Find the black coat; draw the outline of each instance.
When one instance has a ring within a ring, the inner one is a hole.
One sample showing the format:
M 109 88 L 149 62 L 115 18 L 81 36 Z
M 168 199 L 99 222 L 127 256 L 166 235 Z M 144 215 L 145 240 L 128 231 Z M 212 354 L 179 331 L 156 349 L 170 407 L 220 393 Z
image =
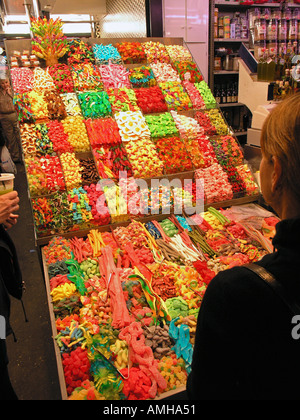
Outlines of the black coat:
M 242 267 L 236 267 L 220 273 L 212 280 L 207 289 L 199 312 L 191 372 L 188 378 L 187 387 L 189 398 L 202 400 L 213 399 L 294 399 L 299 399 L 300 365 L 300 340 L 295 340 L 292 336 L 292 330 L 295 326 L 292 322 L 293 315 L 277 295 L 257 275 Z M 264 267 L 275 276 L 300 305 L 300 219 L 282 221 L 278 223 L 273 243 L 276 251 L 264 257 L 258 264 Z
M 22 296 L 22 277 L 18 261 L 16 250 L 12 241 L 8 234 L 1 224 L 0 227 L 0 315 L 4 317 L 6 326 L 6 337 L 13 332 L 10 325 L 10 295 L 20 300 Z M 7 359 L 5 341 L 0 339 L 0 366 L 7 363 Z

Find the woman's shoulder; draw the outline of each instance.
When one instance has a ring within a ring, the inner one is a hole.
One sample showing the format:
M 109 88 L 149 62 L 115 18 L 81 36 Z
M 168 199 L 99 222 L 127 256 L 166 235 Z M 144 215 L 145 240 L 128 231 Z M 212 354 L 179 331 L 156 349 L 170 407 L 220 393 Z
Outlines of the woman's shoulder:
M 208 286 L 204 297 L 206 301 L 213 301 L 217 304 L 224 305 L 232 307 L 241 307 L 247 310 L 251 308 L 252 310 L 255 305 L 259 306 L 260 305 L 264 306 L 274 299 L 273 295 L 270 291 L 270 287 L 256 274 L 243 266 L 238 266 L 219 272 L 213 279 Z

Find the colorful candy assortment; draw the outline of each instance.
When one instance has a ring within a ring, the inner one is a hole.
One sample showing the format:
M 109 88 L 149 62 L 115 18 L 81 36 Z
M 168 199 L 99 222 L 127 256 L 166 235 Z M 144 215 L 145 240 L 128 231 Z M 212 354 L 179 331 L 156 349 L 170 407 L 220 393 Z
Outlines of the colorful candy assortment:
M 198 311 L 208 284 L 220 270 L 258 260 L 269 251 L 270 246 L 263 230 L 259 231 L 229 217 L 231 212 L 211 208 L 191 216 L 192 226 L 182 214 L 172 214 L 179 205 L 185 209 L 195 206 L 196 198 L 202 195 L 206 204 L 223 202 L 238 196 L 256 194 L 258 189 L 237 141 L 231 136 L 209 88 L 185 47 L 178 45 L 165 45 L 159 42 L 121 42 L 109 45 L 97 44 L 92 46 L 83 40 L 69 39 L 66 63 L 28 71 L 21 68 L 12 69 L 15 106 L 19 113 L 20 128 L 37 237 L 52 236 L 43 251 L 48 272 L 50 290 L 57 333 L 55 339 L 61 355 L 68 399 L 152 399 L 170 390 L 185 386 L 191 363 Z M 148 179 L 192 171 L 190 182 L 169 187 Z M 144 223 L 141 217 L 159 215 Z M 73 232 L 69 240 L 58 235 L 67 233 Z
M 107 92 L 113 113 L 123 112 L 130 111 L 139 111 L 139 108 L 137 104 L 134 90 L 126 87 L 122 87 L 117 89 L 115 88 L 111 88 L 107 89 Z
M 189 81 L 193 83 L 197 82 L 197 83 L 202 81 L 203 79 L 202 75 L 201 75 L 195 62 L 191 61 L 175 61 L 173 64 L 179 75 L 181 80 L 183 81 L 185 80 Z
M 169 63 L 170 61 L 170 57 L 164 45 L 160 42 L 151 41 L 147 41 L 142 44 L 147 57 L 147 61 L 150 63 L 163 62 Z
M 125 64 L 142 63 L 146 62 L 146 55 L 142 45 L 140 42 L 128 42 L 124 42 L 116 43 L 116 46 L 121 56 L 123 61 Z
M 104 89 L 115 88 L 121 88 L 123 87 L 130 88 L 131 86 L 129 79 L 129 71 L 121 64 L 114 64 L 110 60 L 108 64 L 104 64 L 99 67 L 100 72 L 104 87 Z
M 151 134 L 152 139 L 160 138 L 170 136 L 178 136 L 178 130 L 175 122 L 173 118 L 171 113 L 165 112 L 166 113 L 161 113 L 157 115 L 145 115 L 145 119 Z
M 161 90 L 158 86 L 154 86 L 154 87 L 134 89 L 137 101 L 138 106 L 144 114 L 155 113 L 165 113 L 168 109 Z
M 136 178 L 150 178 L 162 175 L 163 173 L 163 163 L 160 158 L 155 146 L 150 139 L 146 138 L 140 138 L 134 141 L 130 141 L 125 144 L 126 153 L 131 163 L 133 172 L 133 176 Z
M 65 119 L 61 121 L 64 128 L 64 132 L 68 135 L 68 140 L 75 152 L 85 152 L 90 150 L 90 144 L 85 125 L 82 116 L 69 116 Z
M 156 80 L 154 76 L 154 74 L 150 66 L 143 65 L 143 66 L 132 68 L 134 69 L 129 69 L 129 80 L 133 88 L 150 87 L 155 86 L 156 84 Z
M 198 313 L 207 285 L 219 271 L 248 262 L 256 261 L 268 252 L 264 247 L 263 230 L 264 220 L 261 216 L 261 230 L 256 230 L 256 240 L 241 223 L 227 217 L 228 212 L 220 211 L 210 207 L 206 212 L 193 216 L 194 225 L 187 229 L 183 227 L 185 220 L 167 216 L 159 222 L 154 220 L 143 224 L 133 219 L 111 231 L 100 232 L 92 229 L 84 238 L 74 236 L 71 240 L 55 236 L 43 250 L 46 263 L 57 332 L 55 340 L 61 355 L 69 399 L 85 399 L 84 389 L 93 389 L 91 399 L 152 399 L 169 390 L 184 388 L 191 365 Z
M 68 40 L 68 64 L 62 63 L 48 66 L 46 70 L 38 67 L 33 70 L 19 68 L 11 73 L 15 93 L 14 102 L 19 115 L 22 142 L 25 157 L 34 159 L 49 156 L 59 160 L 67 190 L 96 184 L 99 179 L 110 179 L 120 182 L 120 174 L 124 172 L 136 178 L 148 178 L 200 169 L 215 176 L 216 170 L 230 184 L 231 190 L 225 181 L 223 193 L 218 194 L 218 198 L 231 196 L 232 193 L 245 195 L 258 193 L 257 186 L 248 167 L 243 165 L 243 155 L 235 139 L 228 135 L 228 127 L 218 109 L 204 110 L 215 106 L 215 100 L 185 47 L 173 45 L 166 46 L 159 42 L 148 41 L 144 43 L 126 42 L 115 45 L 90 45 L 82 40 Z M 32 186 L 36 196 L 47 190 L 41 173 L 35 168 L 40 185 Z M 193 190 L 188 191 L 195 203 L 195 181 L 199 177 L 198 173 L 192 181 Z M 216 196 L 208 193 L 205 200 L 215 202 Z M 204 109 L 188 115 L 184 112 L 191 110 Z M 75 155 L 79 153 L 89 153 L 83 157 Z M 136 64 L 127 69 L 124 64 Z M 136 215 L 141 216 L 141 206 Z M 71 223 L 64 223 L 70 230 Z
M 51 76 L 56 87 L 61 93 L 74 92 L 74 88 L 72 76 L 71 72 L 68 65 L 61 63 L 60 64 L 56 64 L 47 68 L 47 70 L 50 75 Z
M 88 118 L 96 118 L 105 117 L 111 115 L 111 106 L 107 92 L 102 91 L 98 92 L 99 91 L 89 91 L 87 92 L 82 92 L 78 94 L 78 98 L 81 108 L 83 117 L 87 119 Z
M 23 93 L 31 91 L 33 88 L 33 84 L 34 74 L 32 70 L 28 68 L 24 67 L 20 67 L 22 68 L 13 68 L 11 69 L 11 73 L 12 85 L 15 93 Z
M 173 62 L 180 61 L 188 61 L 192 60 L 192 57 L 189 51 L 185 46 L 177 45 L 166 45 L 166 48 L 170 57 Z
M 95 57 L 96 63 L 100 65 L 105 64 L 107 65 L 111 63 L 116 64 L 122 64 L 122 60 L 120 55 L 116 47 L 115 47 L 111 44 L 106 45 L 100 44 L 94 44 L 92 48 L 93 48 L 93 52 Z
M 188 95 L 185 91 L 181 83 L 177 82 L 163 82 L 159 84 L 159 88 L 160 87 L 162 91 L 169 110 L 173 110 L 180 111 L 188 110 L 192 108 L 192 104 L 190 99 Z
M 83 63 L 74 64 L 71 69 L 71 72 L 73 80 L 75 91 L 79 91 L 102 90 L 103 86 L 101 75 L 99 70 L 96 66 L 89 62 Z
M 193 168 L 192 162 L 187 152 L 183 141 L 178 137 L 165 137 L 167 138 L 157 139 L 155 144 L 158 151 L 158 155 L 164 165 L 165 173 L 168 174 L 174 173 L 185 172 L 192 170 Z
M 150 139 L 150 132 L 146 122 L 145 118 L 141 112 L 142 111 L 133 112 L 135 111 L 126 111 L 124 112 L 120 112 L 115 115 L 116 122 L 117 122 L 121 137 L 123 142 L 133 141 L 143 139 Z

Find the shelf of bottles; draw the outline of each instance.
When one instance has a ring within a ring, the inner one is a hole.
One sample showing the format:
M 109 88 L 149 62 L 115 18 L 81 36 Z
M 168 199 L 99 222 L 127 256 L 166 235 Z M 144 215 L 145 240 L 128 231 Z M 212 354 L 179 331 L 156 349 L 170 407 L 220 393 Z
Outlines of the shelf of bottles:
M 300 6 L 295 8 L 290 8 L 288 4 L 283 4 L 282 7 L 273 9 L 269 7 L 262 9 L 256 8 L 249 13 L 250 31 L 250 36 L 252 37 L 254 48 L 254 55 L 258 63 L 257 77 L 258 81 L 274 82 L 274 99 L 281 99 L 288 94 L 300 89 L 299 77 L 300 75 Z

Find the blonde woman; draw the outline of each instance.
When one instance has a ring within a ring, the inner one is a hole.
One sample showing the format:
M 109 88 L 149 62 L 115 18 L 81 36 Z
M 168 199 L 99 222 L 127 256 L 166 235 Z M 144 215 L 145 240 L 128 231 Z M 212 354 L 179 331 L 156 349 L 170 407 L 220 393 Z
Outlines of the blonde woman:
M 255 273 L 243 267 L 237 267 L 218 274 L 208 286 L 199 312 L 191 372 L 188 378 L 187 391 L 190 399 L 201 400 L 213 399 L 246 400 L 299 399 L 300 358 L 300 311 L 298 317 L 272 288 Z M 260 169 L 262 192 L 266 202 L 271 206 L 281 219 L 276 228 L 276 234 L 273 240 L 274 252 L 261 259 L 256 265 L 264 268 L 276 278 L 289 299 L 300 306 L 300 103 L 300 94 L 289 97 L 276 107 L 266 120 L 262 130 L 261 141 L 262 159 Z

